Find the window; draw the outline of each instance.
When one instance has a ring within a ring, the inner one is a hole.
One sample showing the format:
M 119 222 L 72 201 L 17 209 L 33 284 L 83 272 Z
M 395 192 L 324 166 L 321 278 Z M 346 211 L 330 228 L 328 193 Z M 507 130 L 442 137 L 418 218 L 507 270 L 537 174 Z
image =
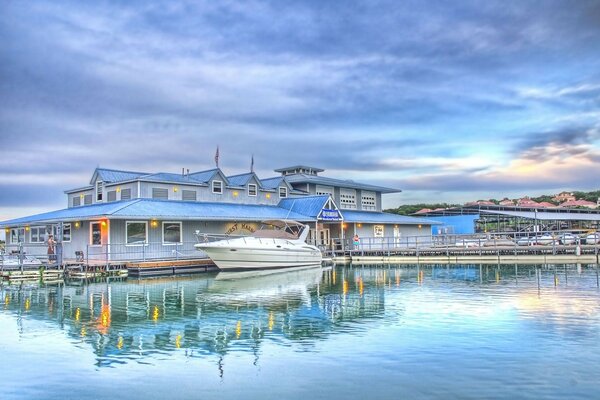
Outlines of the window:
M 112 202 L 116 201 L 116 191 L 111 191 L 107 192 L 107 202 Z
M 25 230 L 24 228 L 14 228 L 12 229 L 11 230 L 11 243 L 16 244 L 21 243 L 19 242 L 24 242 Z
M 44 226 L 39 226 L 37 227 L 31 227 L 30 230 L 30 239 L 31 243 L 42 243 L 45 241 L 46 227 Z
M 248 187 L 248 196 L 257 196 L 257 185 L 255 184 L 249 184 Z
M 374 225 L 374 237 L 384 237 L 384 225 Z
M 97 202 L 101 202 L 103 197 L 103 182 L 101 181 L 97 181 L 96 184 L 96 194 Z
M 129 188 L 127 189 L 122 189 L 121 192 L 121 200 L 127 200 L 131 199 L 131 189 Z
M 92 194 L 88 194 L 84 196 L 84 205 L 88 205 L 92 204 Z
M 126 222 L 126 245 L 141 245 L 147 243 L 147 222 Z
M 222 181 L 216 181 L 216 180 L 212 182 L 212 192 L 214 193 L 223 194 Z
M 197 192 L 194 190 L 182 190 L 182 200 L 185 201 L 196 201 L 197 199 Z
M 316 188 L 316 195 L 329 195 L 333 197 L 334 195 L 334 189 L 333 187 L 317 185 Z
M 76 196 L 72 198 L 72 206 L 75 207 L 80 206 L 81 204 L 81 200 L 80 196 Z
M 91 222 L 90 225 L 90 244 L 94 246 L 98 246 L 102 245 L 102 240 L 101 223 L 99 222 Z
M 340 208 L 349 209 L 355 209 L 357 208 L 356 203 L 356 191 L 352 189 L 340 189 Z
M 279 197 L 282 198 L 286 198 L 287 196 L 287 188 L 285 187 L 279 187 Z
M 370 192 L 362 191 L 361 196 L 361 205 L 363 210 L 376 210 L 376 196 L 374 192 Z
M 182 226 L 182 222 L 163 222 L 163 244 L 177 244 L 182 242 L 181 238 Z
M 152 199 L 168 200 L 168 189 L 162 188 L 152 188 Z
M 71 224 L 69 223 L 65 223 L 67 224 L 63 224 L 63 230 L 62 241 L 65 242 L 71 242 Z

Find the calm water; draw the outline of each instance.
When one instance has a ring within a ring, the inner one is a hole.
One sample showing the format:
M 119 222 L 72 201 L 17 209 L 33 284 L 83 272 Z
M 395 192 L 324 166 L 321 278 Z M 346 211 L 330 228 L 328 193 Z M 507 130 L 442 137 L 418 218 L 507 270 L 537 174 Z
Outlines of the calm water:
M 294 271 L 261 276 L 207 275 L 188 277 L 47 285 L 2 286 L 0 320 L 0 399 L 148 399 L 153 398 L 284 399 L 421 398 L 444 399 L 597 399 L 600 392 L 600 293 L 595 266 L 478 266 L 356 266 Z

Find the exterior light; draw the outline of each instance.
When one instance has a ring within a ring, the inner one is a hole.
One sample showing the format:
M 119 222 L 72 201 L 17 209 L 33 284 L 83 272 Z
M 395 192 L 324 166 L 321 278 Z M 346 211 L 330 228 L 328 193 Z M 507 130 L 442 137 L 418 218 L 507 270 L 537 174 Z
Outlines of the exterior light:
M 347 227 L 348 226 L 344 223 L 345 224 L 342 224 L 343 229 L 346 229 Z
M 25 231 L 29 231 L 30 229 L 29 225 L 28 227 L 27 225 L 25 228 Z
M 360 228 L 361 226 L 362 228 L 362 224 L 360 223 L 356 225 Z
M 421 229 L 422 227 L 421 223 L 420 225 L 419 223 L 418 228 Z
M 176 186 L 174 186 L 173 189 L 174 192 L 178 192 L 178 187 Z
M 74 227 L 77 229 L 79 229 L 81 225 L 81 224 L 78 220 L 76 223 L 75 221 Z
M 80 198 L 83 199 L 84 198 L 84 194 L 80 194 Z
M 5 233 L 8 233 L 6 234 L 10 233 L 10 229 L 9 228 L 5 228 Z
M 104 227 L 108 226 L 107 225 L 107 224 L 106 220 L 102 220 L 101 222 L 101 226 Z
M 271 198 L 271 194 L 269 193 L 267 193 L 266 196 L 267 199 L 270 199 Z
M 237 197 L 239 193 L 236 191 L 234 191 L 233 194 L 234 197 Z
M 118 193 L 121 192 L 121 189 L 119 185 L 116 189 L 117 194 Z
M 157 228 L 158 226 L 158 221 L 156 220 L 152 220 L 150 224 L 152 228 Z

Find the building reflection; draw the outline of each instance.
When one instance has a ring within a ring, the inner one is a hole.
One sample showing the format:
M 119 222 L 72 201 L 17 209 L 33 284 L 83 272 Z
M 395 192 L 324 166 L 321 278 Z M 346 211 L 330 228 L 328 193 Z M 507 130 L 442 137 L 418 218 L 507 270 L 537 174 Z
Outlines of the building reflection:
M 134 361 L 145 362 L 156 354 L 182 353 L 187 357 L 217 357 L 219 372 L 223 372 L 223 357 L 230 351 L 249 353 L 257 365 L 264 343 L 271 341 L 296 346 L 301 351 L 309 350 L 322 340 L 336 334 L 368 329 L 383 323 L 387 298 L 393 305 L 395 315 L 403 313 L 408 296 L 402 297 L 403 290 L 419 290 L 421 286 L 443 282 L 442 289 L 457 285 L 517 285 L 526 281 L 525 290 L 515 291 L 512 308 L 529 312 L 543 319 L 546 313 L 561 316 L 556 304 L 567 304 L 569 313 L 576 312 L 584 316 L 597 311 L 595 302 L 575 299 L 554 303 L 540 300 L 535 284 L 538 272 L 543 278 L 539 281 L 551 288 L 556 282 L 557 270 L 552 268 L 468 265 L 460 267 L 426 266 L 353 265 L 349 267 L 319 268 L 273 273 L 236 273 L 134 280 L 126 279 L 87 283 L 75 282 L 45 286 L 34 285 L 4 286 L 0 289 L 4 312 L 16 316 L 21 333 L 26 333 L 20 321 L 27 319 L 50 321 L 67 333 L 74 344 L 85 343 L 93 350 L 99 367 Z M 471 303 L 464 299 L 457 299 L 455 312 L 461 304 L 470 310 L 488 305 Z M 568 273 L 578 276 L 583 270 L 579 267 L 565 270 L 558 281 L 566 284 Z M 588 268 L 582 268 L 595 283 L 598 275 L 591 275 Z M 552 296 L 562 296 L 559 291 Z

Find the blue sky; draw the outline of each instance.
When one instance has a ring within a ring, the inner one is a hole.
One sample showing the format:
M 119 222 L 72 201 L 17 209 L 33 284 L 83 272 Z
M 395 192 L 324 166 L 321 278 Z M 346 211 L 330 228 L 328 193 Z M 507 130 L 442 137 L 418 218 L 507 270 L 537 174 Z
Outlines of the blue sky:
M 220 165 L 228 175 L 248 171 L 252 153 L 260 177 L 272 177 L 274 168 L 302 163 L 324 168 L 327 176 L 358 180 L 402 189 L 403 193 L 388 196 L 384 206 L 433 201 L 464 202 L 469 200 L 600 188 L 600 1 L 294 1 L 106 1 L 95 3 L 59 0 L 43 2 L 3 1 L 0 5 L 0 154 L 0 220 L 67 206 L 63 190 L 87 184 L 96 166 L 147 171 L 180 172 L 182 167 L 195 171 L 212 168 L 216 145 L 220 146 Z

